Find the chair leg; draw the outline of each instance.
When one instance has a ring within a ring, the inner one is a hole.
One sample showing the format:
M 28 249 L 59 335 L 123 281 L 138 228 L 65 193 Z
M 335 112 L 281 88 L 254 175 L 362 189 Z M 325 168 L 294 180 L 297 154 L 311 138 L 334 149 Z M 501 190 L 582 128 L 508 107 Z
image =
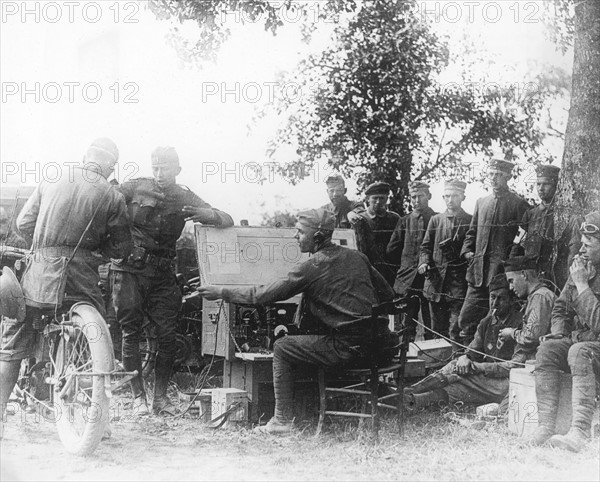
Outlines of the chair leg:
M 316 433 L 317 438 L 321 433 L 324 421 L 326 408 L 326 394 L 325 373 L 325 369 L 319 366 L 318 371 L 319 400 L 319 418 Z
M 378 371 L 376 366 L 371 368 L 370 384 L 371 390 L 371 402 L 372 430 L 375 441 L 378 441 L 379 422 L 379 416 L 378 405 L 379 399 L 378 395 L 379 377 Z

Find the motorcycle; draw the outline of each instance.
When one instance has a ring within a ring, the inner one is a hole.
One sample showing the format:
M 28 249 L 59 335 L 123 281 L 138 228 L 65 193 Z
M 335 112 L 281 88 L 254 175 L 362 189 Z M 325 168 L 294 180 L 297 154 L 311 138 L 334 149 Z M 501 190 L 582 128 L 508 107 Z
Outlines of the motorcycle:
M 56 309 L 46 310 L 26 307 L 17 275 L 22 269 L 28 251 L 3 245 L 0 249 L 0 292 L 12 294 L 11 300 L 18 304 L 18 313 L 28 317 L 35 332 L 34 356 L 24 361 L 16 390 L 26 404 L 42 406 L 46 411 L 46 417 L 54 421 L 60 438 L 66 450 L 75 455 L 88 455 L 96 449 L 104 434 L 109 420 L 110 400 L 114 391 L 137 376 L 137 372 L 124 372 L 116 369 L 111 335 L 107 324 L 95 307 L 87 302 L 79 302 Z

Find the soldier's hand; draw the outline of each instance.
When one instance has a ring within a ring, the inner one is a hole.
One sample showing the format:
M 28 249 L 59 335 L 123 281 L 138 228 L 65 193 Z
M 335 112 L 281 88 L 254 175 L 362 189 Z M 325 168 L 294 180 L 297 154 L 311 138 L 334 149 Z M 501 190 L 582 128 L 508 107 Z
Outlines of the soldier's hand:
M 466 252 L 464 255 L 464 259 L 468 261 L 469 261 L 474 257 L 474 253 L 472 252 Z
M 465 355 L 461 355 L 463 356 L 459 357 L 456 363 L 456 370 L 457 374 L 464 376 L 469 374 L 474 371 L 473 362 Z
M 360 220 L 361 219 L 361 215 L 353 211 L 350 211 L 347 215 L 348 221 L 353 224 L 354 224 Z
M 591 269 L 592 271 L 591 263 L 580 256 L 576 254 L 570 267 L 570 274 L 573 282 L 577 288 L 579 293 L 580 293 L 589 287 L 588 281 L 590 277 Z
M 504 341 L 511 339 L 514 339 L 514 335 L 515 329 L 513 328 L 505 328 L 499 331 L 498 338 Z
M 199 292 L 202 297 L 208 300 L 213 300 L 222 299 L 222 287 L 213 285 L 206 285 L 197 287 L 197 291 Z
M 428 265 L 424 263 L 419 266 L 417 271 L 418 271 L 419 274 L 425 274 L 428 270 L 429 269 Z
M 195 221 L 208 224 L 214 223 L 216 216 L 213 210 L 209 208 L 200 208 L 192 206 L 184 206 L 181 211 L 187 216 L 186 221 L 192 220 Z

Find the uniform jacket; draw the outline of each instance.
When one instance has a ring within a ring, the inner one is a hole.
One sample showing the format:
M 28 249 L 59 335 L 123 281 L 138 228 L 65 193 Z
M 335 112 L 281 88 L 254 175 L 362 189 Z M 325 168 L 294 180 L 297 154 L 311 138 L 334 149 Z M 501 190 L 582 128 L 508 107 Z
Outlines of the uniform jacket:
M 579 231 L 572 225 L 567 226 L 560 236 L 555 238 L 554 225 L 554 202 L 547 205 L 543 203 L 526 211 L 522 219 L 521 226 L 527 234 L 518 245 L 514 245 L 511 252 L 511 256 L 524 255 L 538 259 L 538 268 L 545 276 L 553 281 L 562 289 L 568 277 L 568 268 L 580 247 L 580 240 Z M 556 245 L 556 258 L 553 252 Z
M 398 294 L 402 296 L 406 295 L 416 279 L 421 245 L 431 217 L 437 213 L 429 207 L 422 211 L 414 211 L 400 219 L 393 233 L 387 248 L 388 261 L 399 266 L 395 279 L 394 289 Z
M 387 261 L 386 249 L 400 217 L 397 213 L 391 211 L 387 211 L 382 215 L 371 216 L 367 210 L 363 210 L 359 213 L 364 220 L 362 224 L 366 227 L 367 234 L 364 249 L 360 250 L 368 257 L 370 262 L 382 275 L 390 285 L 393 285 L 397 269 L 397 266 L 393 265 Z
M 351 229 L 352 226 L 347 217 L 348 213 L 352 211 L 356 208 L 362 206 L 362 203 L 355 201 L 351 201 L 345 195 L 339 206 L 335 206 L 331 203 L 325 204 L 320 208 L 333 212 L 335 217 L 335 228 L 347 229 Z
M 216 216 L 215 225 L 223 227 L 233 226 L 233 221 L 231 216 L 212 207 L 187 188 L 176 184 L 162 189 L 153 178 L 138 178 L 118 186 L 119 190 L 123 195 L 127 204 L 134 247 L 140 247 L 145 249 L 147 253 L 163 258 L 174 259 L 176 254 L 176 243 L 185 225 L 185 220 L 189 215 L 182 212 L 183 207 L 187 205 L 202 208 L 211 208 Z M 113 263 L 113 269 L 123 269 L 127 270 L 131 268 L 128 263 L 121 264 Z
M 522 313 L 513 307 L 505 320 L 500 320 L 490 312 L 486 317 L 482 319 L 478 326 L 474 339 L 469 345 L 466 353 L 472 360 L 480 362 L 494 362 L 495 360 L 489 356 L 506 360 L 510 360 L 514 351 L 516 342 L 512 339 L 506 340 L 500 349 L 497 345 L 498 333 L 505 328 L 520 328 L 523 322 L 523 318 Z M 476 350 L 485 354 L 486 356 L 476 353 L 470 350 Z
M 100 173 L 85 167 L 75 168 L 55 182 L 42 181 L 25 204 L 17 219 L 17 228 L 26 240 L 32 240 L 32 253 L 21 281 L 27 305 L 42 307 L 61 305 L 64 291 L 82 293 L 91 301 L 101 303 L 101 294 L 98 285 L 99 278 L 97 269 L 103 258 L 91 252 L 97 251 L 107 257 L 126 257 L 131 250 L 132 241 L 124 198 Z M 86 233 L 86 227 L 93 217 L 93 222 Z M 81 243 L 74 255 L 74 250 L 81 238 Z
M 460 258 L 460 251 L 471 222 L 472 216 L 461 209 L 456 215 L 446 212 L 434 215 L 429 222 L 421 247 L 419 265 L 426 264 L 430 267 L 426 277 L 424 288 L 425 295 L 432 301 L 439 302 L 441 292 L 456 298 L 464 298 L 467 290 L 466 274 L 467 266 L 466 262 Z M 444 249 L 440 249 L 440 242 L 450 240 Z
M 468 252 L 473 252 L 474 256 L 468 267 L 467 274 L 467 282 L 476 287 L 487 287 L 494 276 L 501 271 L 501 263 L 508 258 L 520 222 L 524 213 L 529 207 L 528 203 L 522 198 L 513 192 L 506 190 L 477 200 L 471 224 L 464 241 L 461 253 L 462 257 Z
M 365 255 L 359 252 L 333 244 L 329 244 L 289 272 L 286 279 L 276 281 L 269 285 L 242 287 L 223 287 L 223 299 L 229 302 L 262 305 L 288 299 L 296 294 L 303 293 L 303 316 L 310 319 L 309 325 L 316 322 L 334 329 L 344 328 L 369 318 L 374 304 L 393 298 L 394 292 L 384 279 L 372 266 Z
M 551 333 L 566 336 L 570 336 L 573 342 L 590 341 L 600 341 L 600 278 L 599 267 L 596 267 L 596 273 L 589 283 L 590 287 L 579 295 L 571 276 L 556 301 L 552 312 Z

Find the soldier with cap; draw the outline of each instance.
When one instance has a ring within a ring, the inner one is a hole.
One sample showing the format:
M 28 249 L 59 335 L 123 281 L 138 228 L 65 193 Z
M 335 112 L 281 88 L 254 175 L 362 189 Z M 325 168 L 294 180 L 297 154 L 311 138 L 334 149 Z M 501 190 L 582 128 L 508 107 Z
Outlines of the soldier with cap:
M 262 430 L 271 433 L 287 433 L 291 431 L 294 414 L 293 403 L 294 371 L 300 367 L 313 366 L 340 367 L 356 361 L 365 355 L 364 349 L 371 332 L 371 318 L 372 306 L 383 301 L 393 299 L 394 293 L 386 281 L 372 266 L 362 253 L 332 243 L 331 238 L 335 225 L 334 213 L 321 209 L 300 212 L 297 216 L 296 237 L 301 252 L 313 254 L 309 259 L 293 268 L 286 278 L 265 286 L 233 287 L 203 286 L 198 289 L 202 296 L 210 300 L 219 299 L 235 303 L 263 305 L 287 299 L 302 292 L 303 296 L 297 314 L 303 324 L 308 319 L 311 325 L 320 327 L 320 333 L 307 335 L 289 335 L 279 339 L 274 343 L 273 364 L 273 378 L 275 397 L 275 415 Z M 387 326 L 388 320 L 383 318 L 377 328 L 380 347 L 378 354 L 382 362 L 390 362 L 397 349 Z
M 420 309 L 422 315 L 423 323 L 431 329 L 431 320 L 428 301 L 425 297 L 423 291 L 425 279 L 424 273 L 418 272 L 420 250 L 430 219 L 437 213 L 428 206 L 431 195 L 428 184 L 421 182 L 412 182 L 409 186 L 409 191 L 413 212 L 401 218 L 396 226 L 386 250 L 389 261 L 399 267 L 397 271 L 394 287 L 395 292 L 401 297 L 410 296 L 408 308 L 405 314 L 410 331 L 410 335 L 413 341 L 416 335 L 417 318 Z M 424 338 L 429 339 L 433 338 L 432 332 L 425 330 Z
M 536 170 L 537 178 L 536 182 L 538 195 L 541 199 L 541 204 L 526 211 L 522 219 L 520 232 L 512 249 L 511 256 L 523 255 L 536 258 L 538 262 L 538 270 L 543 278 L 555 283 L 559 291 L 567 281 L 569 267 L 580 246 L 580 240 L 577 228 L 570 224 L 559 237 L 555 237 L 554 222 L 554 213 L 555 197 L 560 170 L 558 166 L 548 165 L 540 165 Z
M 132 237 L 129 229 L 126 207 L 123 197 L 107 180 L 113 171 L 119 156 L 118 148 L 111 139 L 99 138 L 90 145 L 86 152 L 82 166 L 74 168 L 57 180 L 41 182 L 27 201 L 17 219 L 17 228 L 26 240 L 32 243 L 32 254 L 28 257 L 21 281 L 22 290 L 27 311 L 25 316 L 13 317 L 5 312 L 7 299 L 2 295 L 2 333 L 0 349 L 0 405 L 2 412 L 18 377 L 21 360 L 32 356 L 34 336 L 33 315 L 38 309 L 67 307 L 78 301 L 89 301 L 104 317 L 105 311 L 99 284 L 98 266 L 103 260 L 102 255 L 109 257 L 125 257 L 131 252 Z
M 596 378 L 600 368 L 600 210 L 587 215 L 580 228 L 582 244 L 570 267 L 570 277 L 555 303 L 552 313 L 550 334 L 543 339 L 537 352 L 536 365 L 534 373 L 538 411 L 538 427 L 531 440 L 533 444 L 540 445 L 549 441 L 552 446 L 563 448 L 578 453 L 591 438 L 591 429 L 596 393 Z M 555 430 L 561 384 L 561 375 L 564 371 L 572 374 L 572 412 L 571 427 L 567 435 L 555 435 Z
M 178 411 L 167 396 L 167 389 L 173 367 L 177 347 L 175 341 L 177 315 L 183 298 L 175 277 L 176 243 L 188 219 L 223 228 L 234 225 L 229 215 L 212 207 L 187 188 L 176 184 L 176 178 L 181 170 L 177 153 L 173 147 L 157 147 L 151 154 L 153 178 L 138 178 L 120 185 L 119 190 L 124 196 L 127 204 L 134 247 L 130 256 L 120 260 L 113 260 L 110 277 L 112 295 L 117 319 L 121 327 L 123 336 L 122 345 L 123 365 L 127 371 L 137 370 L 140 375 L 130 382 L 134 398 L 133 408 L 140 416 L 149 413 L 141 374 L 142 365 L 139 346 L 145 314 L 157 326 L 158 348 L 154 370 L 155 375 L 153 409 L 156 414 L 173 415 Z
M 503 329 L 519 329 L 523 321 L 522 315 L 512 297 L 504 274 L 498 274 L 490 283 L 489 313 L 478 324 L 475 336 L 464 352 L 445 366 L 409 388 L 405 389 L 405 402 L 409 408 L 415 409 L 434 404 L 452 403 L 461 402 L 479 405 L 489 403 L 500 403 L 507 395 L 509 386 L 508 373 L 513 366 L 513 355 L 516 351 L 516 343 L 513 338 L 498 344 L 498 335 Z
M 386 260 L 386 250 L 395 228 L 400 218 L 398 214 L 387 209 L 387 204 L 391 188 L 389 184 L 384 182 L 374 182 L 368 186 L 365 192 L 367 209 L 358 208 L 354 211 L 360 214 L 367 228 L 368 236 L 364 252 L 367 256 L 373 265 L 382 275 L 391 286 L 393 286 L 397 268 Z
M 337 174 L 328 176 L 325 181 L 330 202 L 320 208 L 330 211 L 334 214 L 335 223 L 334 228 L 352 229 L 352 221 L 359 218 L 359 214 L 351 212 L 355 209 L 363 205 L 359 202 L 349 200 L 346 196 L 347 189 L 345 185 L 345 181 L 342 176 Z
M 477 200 L 470 228 L 467 232 L 460 255 L 469 263 L 467 271 L 468 289 L 458 321 L 464 343 L 469 343 L 473 338 L 477 323 L 486 312 L 489 294 L 488 285 L 492 278 L 502 271 L 502 262 L 508 258 L 519 223 L 529 206 L 525 200 L 508 189 L 508 181 L 511 177 L 514 164 L 506 160 L 492 159 L 489 166 L 489 177 L 494 192 L 486 197 Z
M 467 263 L 460 258 L 460 251 L 471 221 L 472 216 L 464 211 L 461 206 L 465 198 L 466 183 L 458 180 L 449 180 L 445 182 L 443 198 L 448 209 L 444 212 L 434 215 L 430 221 L 421 246 L 418 272 L 426 277 L 424 288 L 425 295 L 429 300 L 433 330 L 455 341 L 459 341 L 460 328 L 458 326 L 458 318 L 467 289 L 466 275 Z

